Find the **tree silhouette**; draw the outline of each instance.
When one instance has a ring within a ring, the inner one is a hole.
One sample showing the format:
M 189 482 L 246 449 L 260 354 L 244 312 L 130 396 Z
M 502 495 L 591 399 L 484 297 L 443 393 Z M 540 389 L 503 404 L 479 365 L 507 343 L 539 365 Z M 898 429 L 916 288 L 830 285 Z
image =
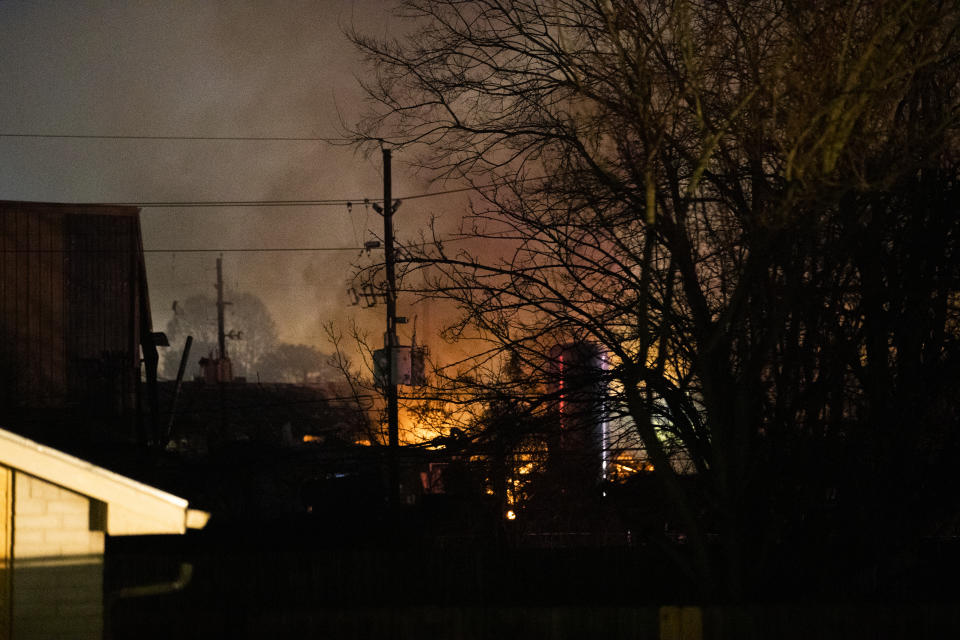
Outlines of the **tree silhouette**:
M 233 303 L 226 307 L 225 318 L 226 332 L 238 337 L 228 340 L 227 349 L 236 376 L 256 376 L 256 363 L 277 346 L 277 330 L 274 320 L 263 302 L 257 297 L 248 293 L 230 293 L 225 297 Z M 166 350 L 161 368 L 161 375 L 169 379 L 175 379 L 186 337 L 191 334 L 194 339 L 187 371 L 188 376 L 199 374 L 199 359 L 211 355 L 217 358 L 217 322 L 216 299 L 205 295 L 194 295 L 177 304 L 174 317 L 167 324 L 166 331 L 171 347 Z
M 402 10 L 421 25 L 402 41 L 353 36 L 377 72 L 367 88 L 377 109 L 358 131 L 359 140 L 386 138 L 421 150 L 415 163 L 438 176 L 469 180 L 479 192 L 456 245 L 446 239 L 407 248 L 406 266 L 428 277 L 422 296 L 453 300 L 463 314 L 448 332 L 485 340 L 485 351 L 446 377 L 449 396 L 492 403 L 504 388 L 496 382 L 505 358 L 520 359 L 543 397 L 558 393 L 556 345 L 592 343 L 605 354 L 606 364 L 588 372 L 606 387 L 611 418 L 640 437 L 687 545 L 674 553 L 680 567 L 713 597 L 738 599 L 761 592 L 790 565 L 809 572 L 829 540 L 863 538 L 863 570 L 917 541 L 934 513 L 911 502 L 911 495 L 928 490 L 957 453 L 957 440 L 946 426 L 957 418 L 958 335 L 958 96 L 960 7 L 946 2 L 803 3 L 745 0 L 718 2 L 631 0 L 498 1 L 408 0 Z M 942 490 L 934 500 L 955 505 L 955 491 Z

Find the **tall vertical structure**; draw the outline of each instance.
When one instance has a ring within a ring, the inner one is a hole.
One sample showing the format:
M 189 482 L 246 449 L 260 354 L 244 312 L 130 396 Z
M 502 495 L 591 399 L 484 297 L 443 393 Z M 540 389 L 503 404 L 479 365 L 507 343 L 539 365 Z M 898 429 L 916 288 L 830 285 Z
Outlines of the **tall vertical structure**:
M 388 430 L 389 468 L 389 492 L 391 503 L 399 502 L 399 414 L 398 383 L 395 366 L 398 342 L 396 328 L 397 323 L 396 306 L 395 273 L 393 246 L 393 227 L 392 216 L 396 207 L 392 198 L 391 150 L 385 146 L 382 151 L 384 180 L 383 208 L 386 288 L 386 328 L 384 346 L 387 356 L 386 379 L 386 391 Z
M 602 349 L 591 342 L 571 342 L 557 345 L 550 350 L 551 392 L 555 400 L 557 422 L 556 429 L 549 440 L 549 465 L 558 476 L 565 493 L 580 493 L 588 491 L 605 477 L 609 447 L 609 435 L 606 370 L 607 360 Z
M 233 376 L 232 363 L 228 355 L 226 344 L 227 334 L 225 330 L 225 308 L 232 303 L 224 301 L 224 285 L 222 267 L 222 254 L 216 261 L 217 275 L 217 281 L 216 285 L 217 295 L 218 335 L 218 356 L 216 362 L 216 382 L 233 382 Z
M 216 262 L 217 281 L 215 285 L 217 296 L 216 306 L 217 310 L 218 346 L 216 357 L 205 357 L 200 359 L 200 364 L 203 371 L 204 379 L 207 383 L 225 383 L 234 381 L 233 375 L 232 364 L 227 352 L 226 341 L 227 337 L 236 337 L 240 335 L 233 332 L 228 334 L 225 330 L 225 308 L 232 303 L 224 301 L 224 286 L 221 255 Z

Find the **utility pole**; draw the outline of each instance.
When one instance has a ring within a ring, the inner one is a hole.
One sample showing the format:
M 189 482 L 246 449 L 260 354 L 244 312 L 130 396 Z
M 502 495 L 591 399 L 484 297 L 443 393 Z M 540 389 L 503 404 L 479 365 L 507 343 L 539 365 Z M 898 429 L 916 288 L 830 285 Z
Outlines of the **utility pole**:
M 225 305 L 230 303 L 224 303 L 223 294 L 222 255 L 216 260 L 217 280 L 216 286 L 217 294 L 218 332 L 218 349 L 219 347 L 218 359 L 221 361 L 228 359 L 226 348 L 225 323 L 225 316 L 224 311 Z
M 393 231 L 392 216 L 395 209 L 392 198 L 391 150 L 385 146 L 382 150 L 383 160 L 384 188 L 383 206 L 386 286 L 386 318 L 385 349 L 387 357 L 386 376 L 386 390 L 388 429 L 389 498 L 391 503 L 395 504 L 399 503 L 399 416 L 398 393 L 395 366 L 396 355 L 395 350 L 398 343 L 396 328 L 396 295 L 393 244 Z
M 222 253 L 217 259 L 216 265 L 217 271 L 217 281 L 216 285 L 217 295 L 218 330 L 218 346 L 219 352 L 215 361 L 216 379 L 219 393 L 220 409 L 219 413 L 220 421 L 220 430 L 219 437 L 225 437 L 227 430 L 226 408 L 224 382 L 232 379 L 232 371 L 226 350 L 225 319 L 225 307 L 226 303 L 223 298 L 224 287 L 222 269 Z

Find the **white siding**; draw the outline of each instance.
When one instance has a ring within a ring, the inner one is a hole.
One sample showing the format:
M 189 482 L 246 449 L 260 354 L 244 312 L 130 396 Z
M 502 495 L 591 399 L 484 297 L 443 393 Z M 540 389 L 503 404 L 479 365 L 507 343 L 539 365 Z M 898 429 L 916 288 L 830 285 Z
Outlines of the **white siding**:
M 13 556 L 14 560 L 13 589 L 13 638 L 50 639 L 56 638 L 99 639 L 103 633 L 103 566 L 104 532 L 90 529 L 97 519 L 91 515 L 91 507 L 98 507 L 91 499 L 24 473 L 15 473 L 14 524 Z

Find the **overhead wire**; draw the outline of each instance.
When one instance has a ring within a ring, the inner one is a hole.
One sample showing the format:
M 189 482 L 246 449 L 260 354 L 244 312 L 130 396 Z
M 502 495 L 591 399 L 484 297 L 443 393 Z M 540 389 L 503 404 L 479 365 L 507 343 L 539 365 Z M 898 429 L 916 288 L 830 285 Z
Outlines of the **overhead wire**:
M 211 252 L 234 253 L 260 253 L 283 252 L 341 252 L 348 251 L 352 252 L 365 250 L 365 247 L 255 247 L 251 248 L 179 248 L 143 249 L 143 253 L 206 253 Z
M 68 134 L 37 132 L 0 132 L 0 138 L 65 139 L 109 140 L 199 141 L 306 142 L 322 142 L 340 144 L 356 142 L 355 138 L 328 136 L 242 136 L 180 135 L 80 134 Z M 187 201 L 123 202 L 109 203 L 114 205 L 149 207 L 184 207 L 275 206 L 350 206 L 354 204 L 382 202 L 382 198 L 340 198 L 332 199 L 222 201 Z M 411 200 L 481 190 L 488 187 L 469 186 L 441 191 L 419 193 L 396 198 L 400 200 Z M 377 139 L 381 142 L 394 144 L 390 139 Z M 523 179 L 523 181 L 542 179 L 534 177 Z
M 132 202 L 112 202 L 107 204 L 115 206 L 132 206 L 144 208 L 193 208 L 216 207 L 261 207 L 316 206 L 350 206 L 355 203 L 372 202 L 379 202 L 383 199 L 345 199 L 269 200 L 239 200 L 235 201 L 223 200 L 197 201 L 154 201 Z
M 53 254 L 60 253 L 83 254 L 108 254 L 138 252 L 147 253 L 208 253 L 212 252 L 229 253 L 262 253 L 285 252 L 348 252 L 365 251 L 366 247 L 261 247 L 239 248 L 159 248 L 155 249 L 145 248 L 141 249 L 119 248 L 95 249 L 61 248 L 51 249 L 29 248 L 4 248 L 0 248 L 0 254 Z
M 144 208 L 192 208 L 215 207 L 241 207 L 332 206 L 340 206 L 351 207 L 355 205 L 366 205 L 383 202 L 382 198 L 351 198 L 317 199 L 265 200 L 229 200 L 189 201 L 143 201 L 111 202 L 106 204 L 117 206 L 134 206 Z M 396 198 L 401 201 L 406 201 L 480 190 L 484 187 L 471 186 L 439 191 L 417 193 Z
M 252 200 L 212 200 L 115 202 L 105 203 L 114 206 L 131 206 L 143 208 L 214 208 L 237 207 L 301 207 L 342 206 L 351 211 L 354 204 L 363 204 L 368 215 L 369 204 L 382 203 L 382 198 L 357 198 Z M 187 141 L 281 141 L 343 143 L 353 142 L 351 138 L 321 136 L 220 136 L 93 134 L 22 133 L 0 132 L 0 138 L 73 139 Z M 367 247 L 258 247 L 254 248 L 211 248 L 143 249 L 144 253 L 207 253 L 212 252 L 243 253 L 292 252 L 323 252 L 364 251 Z M 485 187 L 469 186 L 439 191 L 416 193 L 396 198 L 401 201 L 414 200 L 481 190 Z M 463 238 L 452 238 L 447 241 L 456 241 Z
M 355 141 L 351 138 L 322 136 L 198 136 L 176 135 L 134 135 L 116 134 L 112 135 L 94 134 L 73 134 L 39 133 L 30 132 L 22 133 L 0 132 L 0 138 L 66 139 L 122 140 L 195 141 L 286 141 L 309 142 L 347 143 Z

